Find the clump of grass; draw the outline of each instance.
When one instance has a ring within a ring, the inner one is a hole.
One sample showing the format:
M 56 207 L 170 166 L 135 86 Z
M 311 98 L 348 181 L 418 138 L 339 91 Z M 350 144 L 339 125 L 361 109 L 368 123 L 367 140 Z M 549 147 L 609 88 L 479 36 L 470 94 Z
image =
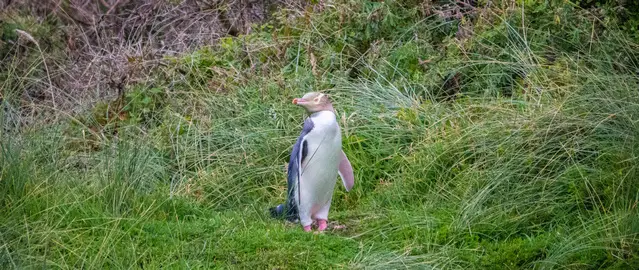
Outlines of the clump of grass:
M 595 22 L 566 5 L 540 14 L 533 4 L 511 8 L 479 7 L 464 15 L 476 28 L 473 34 L 462 39 L 453 38 L 460 25 L 450 18 L 421 16 L 416 9 L 395 3 L 340 3 L 304 17 L 282 17 L 251 35 L 227 39 L 215 46 L 167 60 L 167 67 L 150 82 L 137 84 L 122 100 L 113 117 L 111 103 L 52 126 L 1 138 L 0 263 L 17 269 L 39 265 L 66 267 L 178 267 L 385 268 L 631 268 L 639 265 L 636 216 L 639 143 L 637 86 L 635 45 L 617 32 L 593 32 L 576 22 Z M 344 149 L 355 169 L 356 187 L 348 194 L 337 185 L 331 211 L 332 230 L 322 235 L 305 234 L 299 227 L 268 218 L 267 207 L 285 200 L 285 171 L 288 154 L 304 116 L 289 100 L 310 90 L 323 90 L 333 95 L 344 137 Z M 555 16 L 568 23 L 557 25 Z M 561 38 L 570 31 L 572 39 Z

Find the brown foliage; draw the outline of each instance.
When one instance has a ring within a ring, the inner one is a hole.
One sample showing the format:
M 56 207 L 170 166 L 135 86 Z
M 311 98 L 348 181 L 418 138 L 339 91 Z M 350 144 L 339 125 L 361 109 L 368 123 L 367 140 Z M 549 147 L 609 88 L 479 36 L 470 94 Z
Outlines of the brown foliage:
M 100 100 L 117 98 L 130 84 L 152 81 L 150 77 L 162 64 L 165 56 L 177 55 L 204 46 L 215 44 L 218 39 L 229 34 L 234 35 L 251 32 L 251 25 L 268 19 L 267 15 L 277 7 L 285 6 L 292 9 L 302 5 L 306 1 L 284 0 L 189 0 L 183 1 L 165 0 L 0 0 L 0 26 L 4 20 L 22 16 L 33 16 L 39 21 L 54 18 L 55 26 L 63 35 L 64 44 L 57 46 L 43 46 L 42 51 L 49 67 L 47 73 L 51 82 L 31 84 L 20 90 L 26 93 L 52 92 L 54 94 L 44 94 L 38 99 L 29 99 L 26 103 L 69 111 L 82 110 Z M 7 64 L 20 61 L 3 61 L 27 56 L 15 52 L 25 50 L 29 44 L 10 44 L 8 52 L 0 65 L 0 69 L 8 70 Z M 31 29 L 20 29 L 29 33 Z M 0 58 L 3 49 L 0 45 Z M 28 53 L 36 53 L 33 49 Z

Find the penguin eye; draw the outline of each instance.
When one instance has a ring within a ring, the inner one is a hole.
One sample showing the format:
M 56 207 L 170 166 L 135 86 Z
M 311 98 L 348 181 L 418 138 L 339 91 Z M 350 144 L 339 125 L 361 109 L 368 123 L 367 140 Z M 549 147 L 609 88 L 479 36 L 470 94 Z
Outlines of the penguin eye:
M 318 103 L 319 102 L 319 98 L 314 98 L 314 102 Z

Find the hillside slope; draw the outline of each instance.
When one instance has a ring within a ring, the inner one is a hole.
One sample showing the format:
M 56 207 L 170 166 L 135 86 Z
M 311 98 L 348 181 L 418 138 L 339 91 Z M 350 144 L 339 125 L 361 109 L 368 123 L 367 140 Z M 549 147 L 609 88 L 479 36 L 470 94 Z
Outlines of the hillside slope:
M 8 56 L 15 68 L 2 71 L 3 100 L 0 163 L 0 264 L 6 268 L 277 268 L 370 268 L 517 269 L 522 268 L 639 269 L 639 209 L 639 76 L 638 47 L 630 35 L 592 12 L 566 2 L 480 5 L 439 5 L 410 1 L 325 1 L 306 10 L 282 9 L 268 23 L 254 26 L 249 34 L 221 38 L 217 44 L 180 54 L 163 56 L 154 67 L 144 71 L 145 79 L 121 85 L 121 95 L 75 112 L 45 108 L 46 114 L 28 113 L 20 90 L 33 83 L 47 83 L 47 71 L 37 47 L 27 46 L 24 34 L 15 37 L 22 43 Z M 343 132 L 344 149 L 355 169 L 355 187 L 348 194 L 337 184 L 327 233 L 306 234 L 299 226 L 270 218 L 266 209 L 285 200 L 286 163 L 305 114 L 290 101 L 308 91 L 322 91 L 332 95 Z M 47 125 L 34 126 L 20 120 L 26 116 L 46 118 Z M 132 67 L 145 61 L 143 56 L 127 56 Z

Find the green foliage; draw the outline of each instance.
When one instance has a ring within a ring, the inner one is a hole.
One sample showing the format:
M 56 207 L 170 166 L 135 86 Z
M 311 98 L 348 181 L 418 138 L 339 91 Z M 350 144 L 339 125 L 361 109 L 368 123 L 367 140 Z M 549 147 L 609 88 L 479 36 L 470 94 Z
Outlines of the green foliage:
M 480 264 L 482 268 L 505 269 L 510 269 L 525 266 L 535 261 L 545 257 L 548 251 L 546 250 L 548 245 L 552 243 L 553 237 L 549 235 L 541 235 L 536 237 L 524 238 L 516 238 L 504 241 L 496 242 L 482 241 L 482 244 L 485 248 L 486 255 L 480 258 Z
M 639 38 L 639 4 L 635 1 L 602 0 L 575 0 L 574 3 L 584 8 L 598 9 L 602 15 L 602 19 L 608 26 L 616 26 L 636 40 Z
M 158 114 L 160 114 L 162 109 L 166 103 L 166 94 L 162 88 L 156 87 L 148 88 L 140 86 L 127 92 L 125 97 L 126 103 L 122 109 L 122 111 L 126 113 L 129 121 L 135 124 L 140 124 L 150 126 L 157 125 L 156 120 Z
M 126 268 L 423 268 L 498 269 L 533 268 L 636 268 L 639 262 L 637 208 L 639 197 L 639 106 L 636 45 L 628 32 L 599 28 L 597 21 L 566 1 L 523 1 L 513 8 L 481 5 L 461 19 L 425 15 L 430 9 L 410 1 L 339 1 L 318 13 L 308 9 L 295 18 L 290 10 L 280 10 L 271 24 L 255 27 L 252 34 L 220 40 L 219 44 L 166 60 L 167 66 L 149 82 L 132 85 L 120 99 L 95 105 L 89 113 L 77 115 L 67 121 L 13 135 L 0 134 L 0 264 L 7 267 Z M 266 209 L 286 199 L 285 170 L 290 149 L 299 132 L 304 113 L 289 101 L 311 90 L 322 90 L 333 96 L 343 134 L 343 147 L 355 169 L 356 187 L 348 193 L 338 184 L 332 201 L 331 230 L 323 234 L 306 234 L 297 226 L 269 218 Z M 472 34 L 460 35 L 457 30 L 473 26 Z

